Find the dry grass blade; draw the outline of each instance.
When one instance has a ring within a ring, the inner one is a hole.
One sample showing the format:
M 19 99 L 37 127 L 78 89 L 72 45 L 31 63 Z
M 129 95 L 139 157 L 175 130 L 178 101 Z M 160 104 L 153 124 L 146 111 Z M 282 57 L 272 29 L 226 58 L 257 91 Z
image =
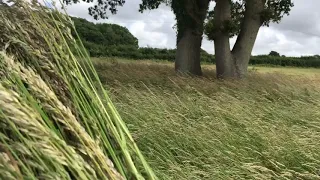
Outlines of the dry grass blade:
M 6 53 L 15 56 L 15 60 L 1 53 L 0 73 L 2 76 L 0 80 L 2 97 L 1 116 L 3 127 L 0 132 L 3 133 L 2 141 L 17 160 L 22 175 L 29 178 L 78 179 L 143 179 L 142 173 L 146 174 L 151 180 L 156 178 L 152 171 L 146 162 L 101 84 L 97 90 L 93 82 L 99 82 L 93 66 L 71 36 L 69 28 L 69 20 L 66 16 L 47 9 L 36 2 L 30 4 L 23 1 L 11 1 L 14 5 L 8 6 L 0 1 L 0 26 L 3 30 L 0 34 L 0 46 L 6 49 Z M 86 66 L 81 66 L 73 51 L 77 54 Z M 102 98 L 107 99 L 107 107 L 102 102 Z M 11 105 L 4 107 L 6 103 Z
M 53 92 L 41 78 L 40 76 L 35 73 L 32 69 L 28 69 L 24 67 L 18 62 L 14 62 L 14 60 L 5 56 L 2 52 L 3 61 L 5 66 L 11 68 L 7 70 L 8 79 L 11 76 L 20 78 L 24 85 L 28 85 L 28 90 L 33 98 L 35 98 L 41 103 L 42 107 L 42 111 L 47 114 L 51 121 L 46 123 L 51 126 L 52 129 L 57 128 L 52 126 L 52 124 L 57 124 L 60 129 L 61 133 L 68 136 L 63 138 L 67 143 L 72 144 L 77 151 L 83 156 L 85 156 L 86 161 L 87 161 L 94 165 L 94 169 L 100 169 L 101 173 L 100 178 L 102 178 L 104 174 L 115 174 L 111 176 L 118 177 L 115 179 L 121 179 L 121 177 L 116 171 L 113 167 L 112 162 L 105 156 L 100 148 L 87 133 L 77 120 L 70 110 L 61 103 Z M 18 83 L 13 79 L 11 78 L 12 83 Z

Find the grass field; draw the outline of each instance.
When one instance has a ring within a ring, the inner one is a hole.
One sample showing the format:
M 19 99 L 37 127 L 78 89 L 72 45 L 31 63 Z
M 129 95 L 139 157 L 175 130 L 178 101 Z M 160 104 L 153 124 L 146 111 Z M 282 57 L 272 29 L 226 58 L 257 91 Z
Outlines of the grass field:
M 132 133 L 140 148 L 160 179 L 320 179 L 320 69 L 250 67 L 250 72 L 248 78 L 240 81 L 228 80 L 222 81 L 214 78 L 214 67 L 210 65 L 204 65 L 204 77 L 180 77 L 175 74 L 170 63 L 157 63 L 150 61 L 135 61 L 94 59 L 95 65 L 102 81 L 110 92 L 113 100 Z

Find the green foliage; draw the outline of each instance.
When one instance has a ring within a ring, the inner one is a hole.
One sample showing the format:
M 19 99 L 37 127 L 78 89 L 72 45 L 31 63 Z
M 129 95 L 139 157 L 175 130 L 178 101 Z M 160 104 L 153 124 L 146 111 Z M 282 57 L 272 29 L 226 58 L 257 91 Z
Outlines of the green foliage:
M 168 5 L 172 3 L 172 0 L 142 0 L 142 4 L 141 2 L 139 10 L 141 12 L 143 12 L 148 9 L 149 10 L 157 9 L 162 3 Z
M 77 30 L 77 32 L 90 55 L 94 57 L 105 56 L 113 56 L 124 57 L 133 56 L 138 50 L 138 39 L 130 33 L 128 29 L 124 27 L 114 24 L 107 24 L 105 23 L 95 24 L 84 19 L 72 17 L 72 19 Z M 73 30 L 72 34 L 75 38 L 77 36 Z
M 223 29 L 219 29 L 219 28 L 214 26 L 214 10 L 209 11 L 207 17 L 206 24 L 205 22 L 204 32 L 208 38 L 210 40 L 214 40 L 215 33 L 218 31 L 222 31 L 228 33 L 230 37 L 232 37 L 239 34 L 240 32 L 241 22 L 243 21 L 245 9 L 245 3 L 242 1 L 231 1 L 231 21 L 225 21 L 223 25 Z
M 97 74 L 90 59 L 83 50 L 82 46 L 75 41 L 68 26 L 72 21 L 66 16 L 58 13 L 54 16 L 49 9 L 45 8 L 35 1 L 31 3 L 19 0 L 12 0 L 10 8 L 0 0 L 0 49 L 5 49 L 6 53 L 0 51 L 0 173 L 0 179 L 76 179 L 81 180 L 102 179 L 143 179 L 143 176 L 151 180 L 156 178 L 136 145 L 124 122 L 115 108 Z
M 283 17 L 285 15 L 289 15 L 289 13 L 291 10 L 291 9 L 293 6 L 292 0 L 267 0 L 266 5 L 265 3 L 265 8 L 261 15 L 262 17 L 262 24 L 268 27 L 270 22 L 279 23 Z
M 186 28 L 194 27 L 194 21 L 187 12 L 185 8 L 183 8 L 183 4 L 182 6 L 184 0 L 172 0 L 172 2 L 171 7 L 175 15 L 176 21 L 177 40 L 177 45 L 179 41 L 182 38 L 183 34 L 184 33 Z
M 176 20 L 177 40 L 177 44 L 183 36 L 187 29 L 191 30 L 194 35 L 202 36 L 203 32 L 203 22 L 205 18 L 207 12 L 208 6 L 208 2 L 211 0 L 191 0 L 187 1 L 183 0 L 172 0 L 171 7 L 175 15 Z M 203 9 L 205 14 L 202 15 L 202 14 Z
M 279 53 L 275 51 L 271 51 L 269 54 L 269 56 L 274 56 L 279 57 L 281 55 Z
M 120 57 L 134 59 L 153 59 L 173 61 L 175 60 L 176 53 L 176 49 L 172 49 L 146 48 L 138 48 L 138 39 L 130 33 L 127 28 L 114 24 L 95 24 L 84 19 L 72 17 L 74 24 L 81 39 L 89 54 L 93 57 Z M 203 50 L 201 52 L 201 58 L 203 62 L 213 62 L 214 57 Z M 72 32 L 73 36 L 76 36 L 75 32 Z
M 290 10 L 293 6 L 292 0 L 268 0 L 265 4 L 264 10 L 260 13 L 261 19 L 261 25 L 265 26 L 269 26 L 270 22 L 279 23 L 283 17 L 285 15 L 289 15 Z M 235 36 L 239 34 L 241 29 L 241 25 L 244 20 L 245 16 L 246 8 L 246 1 L 244 0 L 230 0 L 231 4 L 231 21 L 225 22 L 226 24 L 224 27 L 223 31 L 229 32 L 228 33 L 230 37 L 231 37 Z M 217 30 L 217 27 L 214 27 L 214 10 L 208 12 L 207 22 L 205 26 L 205 33 L 209 40 L 214 40 L 214 35 Z
M 147 59 L 154 60 L 175 61 L 176 52 L 176 49 L 170 49 L 148 48 L 150 47 L 136 49 L 129 46 L 111 46 L 105 47 L 90 43 L 84 43 L 85 46 L 92 57 L 119 57 L 137 60 Z M 214 56 L 202 50 L 201 53 L 201 61 L 204 62 L 212 63 L 214 60 Z
M 130 33 L 127 28 L 112 24 L 95 24 L 84 19 L 72 17 L 74 24 L 81 39 L 89 54 L 93 57 L 119 57 L 137 60 L 144 59 L 153 59 L 169 61 L 175 61 L 176 51 L 175 49 L 144 48 L 138 48 L 138 39 Z M 300 57 L 301 58 L 293 57 L 279 57 L 280 54 L 272 50 L 269 55 L 252 56 L 249 63 L 253 65 L 262 65 L 285 66 L 308 67 L 320 67 L 320 56 Z M 215 59 L 214 55 L 209 54 L 205 51 L 201 49 L 201 62 L 211 63 L 215 63 Z M 74 31 L 73 34 L 75 36 Z
M 131 46 L 137 48 L 138 48 L 138 39 L 132 35 L 126 27 L 124 27 L 114 24 L 101 23 L 95 24 L 84 19 L 73 17 L 72 18 L 72 19 L 79 35 L 81 39 L 87 43 L 91 43 L 107 47 L 108 46 L 120 46 L 118 45 L 127 46 Z M 75 36 L 75 34 L 73 31 L 73 35 Z
M 104 19 L 108 18 L 107 11 L 109 10 L 112 14 L 116 14 L 117 12 L 117 7 L 119 6 L 123 6 L 125 2 L 125 0 L 82 0 L 83 2 L 90 3 L 94 3 L 94 5 L 88 8 L 89 14 L 96 19 L 96 20 L 100 18 Z M 78 3 L 82 1 L 80 0 L 63 0 L 61 1 L 68 5 L 69 5 L 73 3 Z
M 320 66 L 320 58 L 317 56 L 310 56 L 294 57 L 272 56 L 264 55 L 260 55 L 258 56 L 252 56 L 249 62 L 249 64 L 254 65 L 265 65 L 284 66 L 304 67 L 312 67 L 319 68 Z
M 142 2 L 140 5 L 140 12 L 142 12 L 147 9 L 154 9 L 158 8 L 161 3 L 166 4 L 164 5 L 170 6 L 175 15 L 176 20 L 177 40 L 177 44 L 184 34 L 184 33 L 187 28 L 192 30 L 194 34 L 196 34 L 200 36 L 203 34 L 203 19 L 206 15 L 206 12 L 208 8 L 208 2 L 212 1 L 210 0 L 187 0 L 189 1 L 183 0 L 142 0 Z M 204 16 L 202 13 L 203 9 L 204 11 Z

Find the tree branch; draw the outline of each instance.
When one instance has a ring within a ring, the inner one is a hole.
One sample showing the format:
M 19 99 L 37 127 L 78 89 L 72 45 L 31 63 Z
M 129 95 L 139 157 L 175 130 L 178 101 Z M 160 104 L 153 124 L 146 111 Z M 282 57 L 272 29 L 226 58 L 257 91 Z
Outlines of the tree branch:
M 204 18 L 206 14 L 203 14 L 203 9 L 208 9 L 209 3 L 210 0 L 185 0 L 185 9 L 189 16 L 198 24 L 202 23 L 203 21 L 202 19 Z M 207 13 L 207 11 L 204 12 Z

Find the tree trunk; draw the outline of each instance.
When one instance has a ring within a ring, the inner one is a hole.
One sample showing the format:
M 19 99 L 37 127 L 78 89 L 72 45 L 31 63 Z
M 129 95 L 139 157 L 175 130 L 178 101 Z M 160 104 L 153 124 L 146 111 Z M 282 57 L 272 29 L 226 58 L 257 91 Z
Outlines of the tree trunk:
M 237 77 L 241 78 L 245 76 L 247 73 L 248 66 L 252 51 L 258 34 L 260 28 L 262 24 L 261 15 L 260 15 L 264 8 L 264 6 L 265 0 L 247 0 L 246 7 L 245 17 L 243 22 L 241 28 L 240 34 L 238 36 L 234 47 L 232 51 L 232 52 L 236 66 L 237 73 Z
M 224 26 L 225 26 L 226 22 L 231 20 L 231 5 L 229 1 L 227 0 L 217 0 L 216 2 L 216 6 L 214 12 L 215 14 L 214 25 L 217 29 L 215 34 L 214 35 L 215 54 L 217 77 L 220 78 L 234 77 L 236 72 L 235 73 L 235 68 L 233 58 L 230 49 L 229 35 L 227 31 Z
M 191 29 L 186 29 L 180 41 L 178 42 L 177 47 L 175 65 L 175 70 L 178 72 L 186 73 L 196 75 L 202 75 L 202 73 L 200 63 L 200 51 L 202 39 L 202 35 L 196 34 L 193 33 Z
M 224 78 L 233 77 L 237 76 L 237 71 L 234 63 L 234 59 L 233 56 L 230 51 L 229 37 L 227 36 L 221 36 L 218 38 L 216 38 L 215 42 L 214 40 L 215 50 L 216 70 L 217 77 L 220 78 Z
M 209 5 L 209 0 L 172 0 L 172 7 L 177 19 L 177 32 L 178 30 L 177 39 L 177 47 L 175 65 L 175 71 L 179 72 L 196 75 L 202 75 L 200 63 L 200 56 L 202 40 L 204 22 L 207 12 Z M 185 6 L 181 6 L 182 3 Z M 183 1 L 183 3 L 180 2 Z
M 260 14 L 264 7 L 265 0 L 246 0 L 246 10 L 244 20 L 241 26 L 240 34 L 239 34 L 232 52 L 230 52 L 229 34 L 228 33 L 224 26 L 226 22 L 231 20 L 231 6 L 230 1 L 226 0 L 216 0 L 215 15 L 215 20 L 214 25 L 218 28 L 214 39 L 216 59 L 217 78 L 241 78 L 245 76 L 247 72 L 248 65 L 253 47 L 259 30 L 262 24 Z

